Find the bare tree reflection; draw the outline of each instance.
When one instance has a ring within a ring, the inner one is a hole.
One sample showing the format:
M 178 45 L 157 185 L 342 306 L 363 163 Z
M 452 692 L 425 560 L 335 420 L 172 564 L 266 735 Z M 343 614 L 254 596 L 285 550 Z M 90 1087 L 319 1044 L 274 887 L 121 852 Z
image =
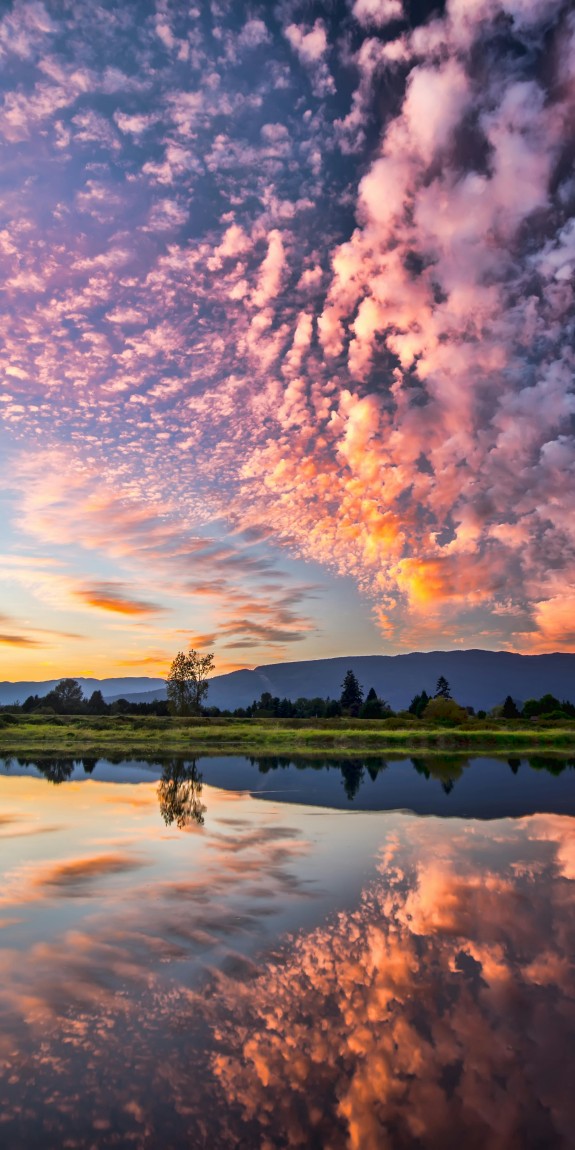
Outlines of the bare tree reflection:
M 179 829 L 184 829 L 193 824 L 203 826 L 206 807 L 201 801 L 203 783 L 201 774 L 197 768 L 195 759 L 189 763 L 174 759 L 163 762 L 162 777 L 158 785 L 158 796 L 161 814 L 167 826 L 173 825 L 174 821 Z

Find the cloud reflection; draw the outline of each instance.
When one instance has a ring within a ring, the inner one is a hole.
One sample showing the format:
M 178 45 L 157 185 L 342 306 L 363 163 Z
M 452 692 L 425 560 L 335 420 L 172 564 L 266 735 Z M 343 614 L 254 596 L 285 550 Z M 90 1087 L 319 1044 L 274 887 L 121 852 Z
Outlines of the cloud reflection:
M 322 1145 L 349 1150 L 379 1150 L 383 1147 L 450 1146 L 514 1148 L 568 1145 L 574 1114 L 569 1072 L 564 1061 L 574 1030 L 573 1002 L 575 985 L 569 959 L 575 940 L 572 887 L 562 880 L 575 845 L 575 825 L 572 820 L 537 816 L 519 824 L 501 825 L 492 835 L 475 826 L 448 836 L 444 824 L 404 821 L 380 864 L 380 878 L 363 896 L 359 908 L 339 915 L 334 923 L 302 936 L 255 980 L 238 988 L 227 982 L 219 991 L 229 1013 L 213 1068 L 231 1102 L 241 1105 L 246 1121 L 258 1120 L 263 1144 L 270 1147 Z M 514 865 L 527 856 L 539 865 L 518 875 Z
M 131 818 L 132 840 L 80 852 L 24 869 L 11 893 L 28 932 L 23 946 L 15 933 L 0 951 L 0 1107 L 6 1140 L 32 1142 L 39 1127 L 47 1130 L 46 1147 L 128 1144 L 167 1148 L 195 1146 L 372 1150 L 411 1147 L 512 1150 L 568 1146 L 575 1117 L 569 1057 L 575 1030 L 575 983 L 570 963 L 574 948 L 575 819 L 551 815 L 485 823 L 398 815 L 306 814 L 309 835 L 284 820 L 294 812 L 209 789 L 210 820 L 200 835 L 175 834 L 158 820 L 156 785 L 115 788 L 100 784 L 109 835 Z M 96 812 L 95 786 L 43 788 L 51 803 L 80 812 L 88 789 Z M 346 885 L 318 849 L 320 835 L 329 836 L 331 850 L 347 860 Z M 379 846 L 371 881 L 365 881 L 366 851 L 357 848 L 377 826 Z M 336 897 L 336 912 L 325 917 L 324 900 L 310 901 L 319 875 Z M 45 918 L 56 902 L 67 911 L 61 920 Z M 87 901 L 65 897 L 81 887 Z M 277 927 L 289 906 L 288 930 Z

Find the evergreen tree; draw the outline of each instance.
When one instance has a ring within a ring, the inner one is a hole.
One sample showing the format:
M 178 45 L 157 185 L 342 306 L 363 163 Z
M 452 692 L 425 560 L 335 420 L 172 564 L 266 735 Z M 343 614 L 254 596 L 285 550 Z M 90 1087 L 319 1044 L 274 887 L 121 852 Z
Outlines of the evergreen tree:
M 342 710 L 352 716 L 357 716 L 363 700 L 363 691 L 356 676 L 350 668 L 346 673 L 342 686 L 342 693 L 340 697 L 340 703 Z
M 424 689 L 420 694 L 416 695 L 412 700 L 408 709 L 409 713 L 413 714 L 420 719 L 430 699 L 430 697 Z
M 287 698 L 281 698 L 278 709 L 278 716 L 282 718 L 289 718 L 293 717 L 294 711 L 294 707 L 291 701 Z
M 262 692 L 262 693 L 256 707 L 258 715 L 262 717 L 273 717 L 276 713 L 274 705 L 276 701 L 279 705 L 279 699 L 275 701 L 270 692 Z
M 32 712 L 39 706 L 44 703 L 45 700 L 36 694 L 28 696 L 22 705 L 22 710 L 26 713 Z
M 449 684 L 447 680 L 444 676 L 440 676 L 437 681 L 435 696 L 433 697 L 437 698 L 439 697 L 450 700 L 452 697 Z
M 109 709 L 103 697 L 101 690 L 94 690 L 87 702 L 86 707 L 87 713 L 90 714 L 101 715 L 106 713 Z
M 502 712 L 502 717 L 506 719 L 513 719 L 519 717 L 519 711 L 512 697 L 508 695 L 503 703 Z
M 383 717 L 384 709 L 382 702 L 378 697 L 373 686 L 369 691 L 365 701 L 360 710 L 360 717 L 366 719 L 380 719 Z

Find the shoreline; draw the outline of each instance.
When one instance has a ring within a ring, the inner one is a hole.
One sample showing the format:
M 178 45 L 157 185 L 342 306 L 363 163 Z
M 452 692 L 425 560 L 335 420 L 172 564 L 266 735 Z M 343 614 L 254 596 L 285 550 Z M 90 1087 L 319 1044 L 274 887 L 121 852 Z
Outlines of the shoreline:
M 468 751 L 479 754 L 488 751 L 532 753 L 550 752 L 575 755 L 575 725 L 539 728 L 511 726 L 499 727 L 385 727 L 381 721 L 344 721 L 328 725 L 310 720 L 248 720 L 186 719 L 150 720 L 140 717 L 120 718 L 61 717 L 47 722 L 18 716 L 8 724 L 0 723 L 0 756 L 55 754 L 74 756 L 151 754 L 189 756 L 205 754 L 242 754 L 301 755 L 335 752 L 347 755 L 381 755 L 400 751 L 406 753 Z

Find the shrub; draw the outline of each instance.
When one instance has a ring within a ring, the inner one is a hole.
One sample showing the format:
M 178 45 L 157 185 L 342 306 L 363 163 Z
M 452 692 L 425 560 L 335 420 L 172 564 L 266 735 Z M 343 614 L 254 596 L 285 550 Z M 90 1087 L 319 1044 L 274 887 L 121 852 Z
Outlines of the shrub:
M 545 713 L 538 716 L 539 719 L 545 721 L 570 721 L 571 717 L 562 710 L 558 709 Z
M 423 713 L 422 719 L 426 722 L 445 722 L 451 724 L 459 724 L 468 721 L 469 717 L 467 711 L 453 700 L 438 696 L 430 701 L 427 705 Z

